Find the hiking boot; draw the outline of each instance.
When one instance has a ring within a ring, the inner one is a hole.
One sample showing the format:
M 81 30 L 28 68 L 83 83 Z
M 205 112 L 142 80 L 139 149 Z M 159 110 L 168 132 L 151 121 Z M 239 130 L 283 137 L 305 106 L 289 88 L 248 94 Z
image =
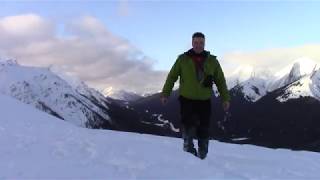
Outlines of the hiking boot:
M 196 156 L 197 156 L 197 152 L 194 146 L 193 139 L 191 138 L 187 139 L 184 139 L 183 148 L 184 151 L 187 152 L 188 152 Z
M 198 152 L 197 156 L 201 159 L 205 159 L 207 155 L 208 151 L 209 141 L 208 139 L 199 139 L 198 142 Z
M 194 146 L 193 140 L 194 134 L 195 129 L 191 127 L 188 127 L 184 126 L 182 130 L 183 144 L 183 150 L 192 154 L 196 156 L 197 156 L 197 151 Z

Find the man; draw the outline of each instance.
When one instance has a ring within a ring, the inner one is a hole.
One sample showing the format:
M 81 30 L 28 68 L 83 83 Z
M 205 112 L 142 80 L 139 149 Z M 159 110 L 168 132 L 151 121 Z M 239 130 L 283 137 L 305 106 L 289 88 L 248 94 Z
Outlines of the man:
M 227 88 L 224 75 L 220 65 L 215 56 L 211 55 L 209 51 L 204 51 L 205 43 L 205 37 L 203 33 L 197 32 L 192 35 L 192 46 L 193 48 L 184 53 L 179 55 L 168 75 L 166 81 L 162 90 L 162 94 L 160 99 L 163 105 L 166 104 L 171 93 L 175 82 L 180 77 L 179 97 L 182 128 L 182 136 L 184 141 L 183 146 L 184 151 L 190 152 L 202 159 L 206 158 L 208 152 L 210 119 L 211 113 L 211 97 L 213 93 L 212 86 L 214 81 L 220 94 L 224 111 L 228 111 L 230 104 L 230 97 Z M 194 148 L 193 137 L 195 131 L 198 138 L 198 151 Z

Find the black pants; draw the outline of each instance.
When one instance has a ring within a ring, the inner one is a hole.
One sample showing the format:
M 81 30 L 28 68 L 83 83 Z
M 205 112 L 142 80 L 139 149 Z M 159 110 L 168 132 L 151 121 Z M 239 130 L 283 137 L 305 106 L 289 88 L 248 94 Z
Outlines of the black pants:
M 181 121 L 182 125 L 186 128 L 190 128 L 195 127 L 198 139 L 205 139 L 209 138 L 210 119 L 211 115 L 211 99 L 205 100 L 194 100 L 188 99 L 182 96 L 179 96 L 180 105 Z

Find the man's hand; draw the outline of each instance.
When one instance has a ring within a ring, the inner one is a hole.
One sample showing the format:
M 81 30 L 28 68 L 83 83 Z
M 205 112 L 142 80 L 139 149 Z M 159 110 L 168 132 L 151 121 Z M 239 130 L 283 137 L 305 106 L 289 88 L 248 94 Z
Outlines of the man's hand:
M 164 96 L 161 96 L 160 99 L 162 105 L 166 105 L 168 101 L 168 97 Z
M 230 102 L 229 101 L 225 101 L 224 103 L 223 101 L 222 107 L 223 105 L 223 109 L 226 113 L 229 109 L 230 107 Z

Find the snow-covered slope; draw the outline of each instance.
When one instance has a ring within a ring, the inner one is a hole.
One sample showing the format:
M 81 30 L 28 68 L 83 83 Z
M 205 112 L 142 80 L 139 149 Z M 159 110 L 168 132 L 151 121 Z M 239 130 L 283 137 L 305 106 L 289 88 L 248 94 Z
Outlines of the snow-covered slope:
M 297 152 L 281 149 L 276 150 L 247 145 L 238 145 L 221 143 L 211 140 L 207 159 L 201 160 L 182 151 L 182 140 L 173 138 L 112 131 L 108 130 L 96 130 L 77 127 L 28 106 L 10 97 L 0 95 L 0 112 L 1 116 L 0 123 L 0 179 L 97 179 L 155 179 L 246 179 L 320 179 L 320 154 L 302 151 Z
M 96 91 L 88 87 L 83 83 L 79 81 L 78 82 L 70 79 L 67 81 L 55 73 L 49 68 L 28 67 L 19 65 L 16 61 L 10 60 L 0 62 L 0 93 L 11 96 L 25 103 L 30 104 L 41 110 L 42 110 L 77 125 L 85 127 L 98 127 L 102 124 L 107 123 L 112 123 L 106 111 L 108 108 L 104 96 L 100 94 Z

